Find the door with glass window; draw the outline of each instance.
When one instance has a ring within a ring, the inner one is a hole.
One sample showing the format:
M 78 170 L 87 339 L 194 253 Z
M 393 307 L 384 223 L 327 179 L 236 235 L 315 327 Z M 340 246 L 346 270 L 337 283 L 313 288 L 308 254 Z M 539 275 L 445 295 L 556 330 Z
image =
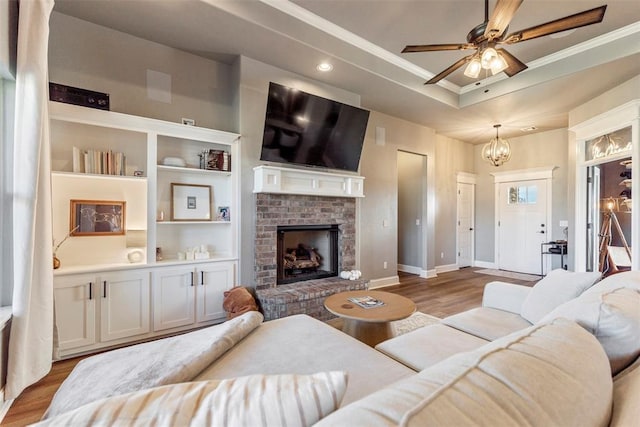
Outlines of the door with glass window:
M 547 180 L 542 179 L 529 181 L 507 182 L 501 183 L 499 189 L 498 236 L 498 267 L 502 270 L 533 274 L 542 274 L 541 269 L 541 244 L 549 240 L 547 218 Z

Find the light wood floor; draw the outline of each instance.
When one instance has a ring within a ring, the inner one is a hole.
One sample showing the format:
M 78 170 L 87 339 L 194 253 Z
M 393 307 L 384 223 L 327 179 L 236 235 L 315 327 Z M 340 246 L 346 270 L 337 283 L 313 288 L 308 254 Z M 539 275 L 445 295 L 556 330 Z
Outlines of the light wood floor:
M 474 273 L 475 268 L 466 268 L 454 272 L 442 273 L 435 278 L 425 279 L 410 274 L 400 273 L 400 284 L 384 288 L 384 291 L 393 292 L 412 299 L 416 304 L 419 311 L 439 317 L 444 317 L 464 311 L 481 305 L 482 293 L 485 284 L 492 280 L 496 280 L 532 286 L 535 282 L 528 282 Z M 27 389 L 14 403 L 5 417 L 2 426 L 24 426 L 38 421 L 44 413 L 58 387 L 69 374 L 73 368 L 83 357 L 53 363 L 52 369 L 48 375 L 40 381 Z

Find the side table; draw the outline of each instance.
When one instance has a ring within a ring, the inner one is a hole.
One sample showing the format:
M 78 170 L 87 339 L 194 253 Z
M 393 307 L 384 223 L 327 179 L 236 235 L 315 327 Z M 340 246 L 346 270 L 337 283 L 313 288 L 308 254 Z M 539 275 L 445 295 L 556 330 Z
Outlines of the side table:
M 408 298 L 396 294 L 380 291 L 373 291 L 364 290 L 360 291 L 350 291 L 338 293 L 327 297 L 324 302 L 325 308 L 333 314 L 342 318 L 344 322 L 342 331 L 373 347 L 379 343 L 392 337 L 391 326 L 389 322 L 406 318 L 416 311 L 416 304 Z M 363 308 L 348 299 L 366 297 L 366 295 L 384 302 L 384 305 L 370 308 Z

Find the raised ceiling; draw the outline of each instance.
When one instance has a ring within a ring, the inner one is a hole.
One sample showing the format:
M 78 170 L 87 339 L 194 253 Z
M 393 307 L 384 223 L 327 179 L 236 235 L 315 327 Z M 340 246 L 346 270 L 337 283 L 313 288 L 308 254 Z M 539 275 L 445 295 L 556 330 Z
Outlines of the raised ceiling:
M 484 20 L 484 1 L 385 0 L 126 0 L 56 0 L 56 11 L 179 49 L 227 63 L 242 55 L 360 94 L 363 107 L 428 126 L 446 136 L 472 143 L 483 143 L 493 136 L 493 123 L 502 123 L 501 137 L 523 136 L 522 128 L 534 126 L 540 131 L 566 127 L 568 110 L 640 74 L 640 8 L 637 1 L 610 0 L 603 22 L 576 30 L 561 37 L 549 36 L 509 46 L 509 51 L 530 67 L 511 79 L 503 75 L 474 80 L 464 77 L 461 68 L 436 85 L 424 86 L 424 82 L 464 56 L 464 52 L 399 53 L 406 44 L 464 43 L 467 32 Z M 605 4 L 601 1 L 582 0 L 560 1 L 524 0 L 510 25 L 511 32 Z M 322 59 L 331 62 L 335 69 L 330 73 L 319 73 L 315 67 Z M 489 1 L 490 12 L 496 1 Z

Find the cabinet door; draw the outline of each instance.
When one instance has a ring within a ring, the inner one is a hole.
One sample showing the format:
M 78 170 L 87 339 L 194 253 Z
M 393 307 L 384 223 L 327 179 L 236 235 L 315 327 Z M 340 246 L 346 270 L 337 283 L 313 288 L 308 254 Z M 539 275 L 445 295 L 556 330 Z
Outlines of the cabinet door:
M 57 328 L 58 340 L 58 349 L 65 350 L 90 345 L 96 342 L 95 328 L 96 288 L 96 278 L 92 275 L 81 275 L 77 276 L 56 277 L 54 284 L 55 323 Z
M 197 267 L 197 322 L 204 322 L 224 319 L 226 314 L 222 306 L 224 297 L 223 293 L 234 286 L 235 280 L 235 263 L 231 262 L 221 262 L 199 265 Z
M 126 271 L 122 272 L 106 273 L 101 275 L 98 289 L 100 302 L 101 319 L 100 328 L 100 335 L 101 341 L 106 341 L 128 337 L 150 332 L 150 296 L 149 273 L 137 271 Z
M 158 331 L 193 324 L 195 321 L 195 296 L 194 292 L 195 284 L 195 272 L 192 266 L 187 267 L 169 268 L 163 268 L 153 273 L 153 279 L 152 283 L 153 293 L 153 307 L 154 323 L 153 327 L 154 331 Z

